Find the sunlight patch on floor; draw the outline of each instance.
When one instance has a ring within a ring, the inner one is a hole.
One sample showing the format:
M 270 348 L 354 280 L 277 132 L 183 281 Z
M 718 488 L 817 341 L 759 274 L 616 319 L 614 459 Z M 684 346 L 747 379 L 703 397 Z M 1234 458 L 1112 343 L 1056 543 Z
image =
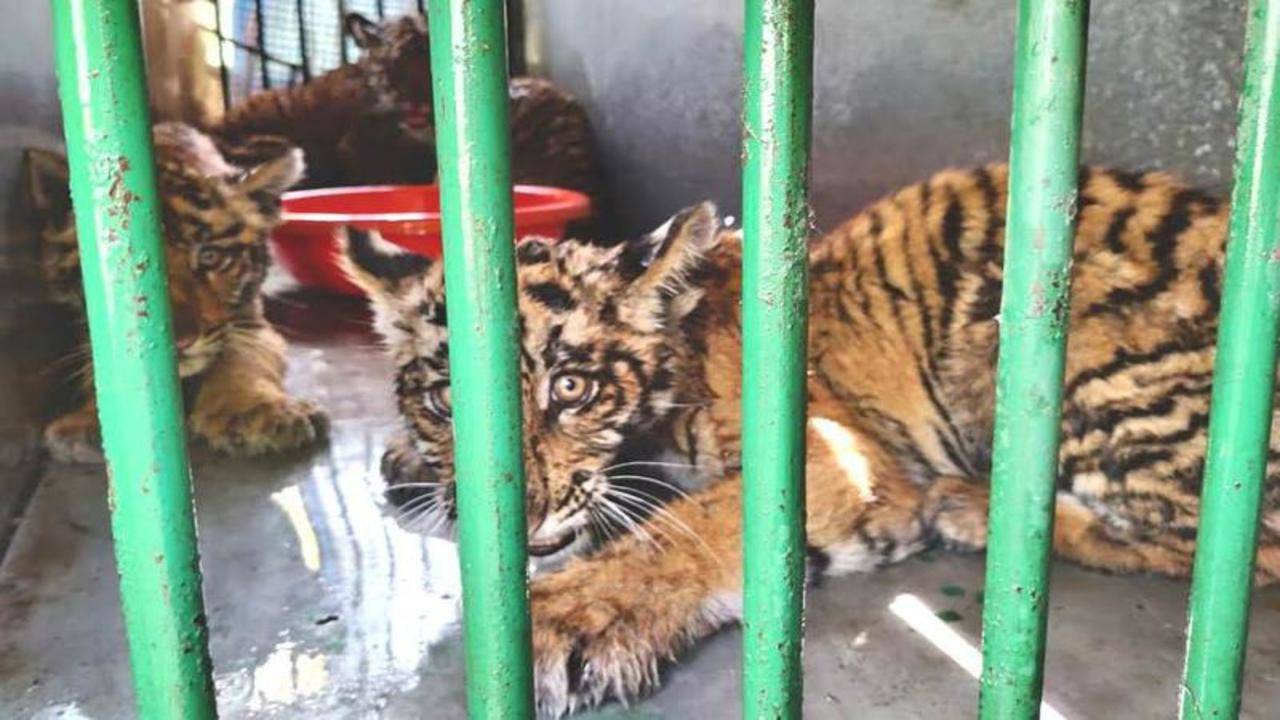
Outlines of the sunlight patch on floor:
M 905 593 L 896 596 L 889 606 L 890 611 L 976 680 L 981 677 L 982 657 L 979 649 L 946 623 L 927 605 L 915 595 Z M 1041 719 L 1046 720 L 1066 720 L 1062 714 L 1046 702 L 1041 703 Z

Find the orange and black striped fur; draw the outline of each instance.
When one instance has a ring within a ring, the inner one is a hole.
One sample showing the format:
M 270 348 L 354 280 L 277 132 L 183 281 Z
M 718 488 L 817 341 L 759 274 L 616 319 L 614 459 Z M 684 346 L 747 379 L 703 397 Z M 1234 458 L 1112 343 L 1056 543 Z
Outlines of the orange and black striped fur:
M 243 147 L 246 135 L 275 135 L 285 137 L 305 150 L 308 161 L 307 187 L 377 184 L 429 183 L 436 179 L 436 161 L 428 36 L 424 17 L 406 14 L 375 23 L 354 12 L 346 16 L 346 29 L 361 49 L 359 61 L 327 73 L 304 85 L 259 92 L 233 108 L 214 131 L 229 154 L 259 159 L 271 156 L 272 148 Z M 591 198 L 597 217 L 606 210 L 605 186 L 594 136 L 587 114 L 579 102 L 546 80 L 519 76 L 509 81 L 509 117 L 512 130 L 512 175 L 514 183 L 547 185 L 581 191 Z
M 224 118 L 209 130 L 225 153 L 234 160 L 253 162 L 273 158 L 278 150 L 262 137 L 278 136 L 302 149 L 308 161 L 303 188 L 369 184 L 430 182 L 435 174 L 427 160 L 433 139 L 430 133 L 412 124 L 415 106 L 430 101 L 425 89 L 431 81 L 426 66 L 427 51 L 425 30 L 415 32 L 422 19 L 409 16 L 387 21 L 384 26 L 375 26 L 353 13 L 346 18 L 348 32 L 352 32 L 364 50 L 357 62 L 334 69 L 300 86 L 276 88 L 255 93 L 230 109 Z M 361 30 L 369 27 L 381 28 L 381 35 Z
M 536 685 L 539 709 L 549 717 L 653 688 L 661 661 L 740 615 L 740 250 L 738 234 L 721 229 L 710 205 L 684 210 L 656 232 L 608 250 L 577 241 L 524 240 L 517 252 L 530 551 L 561 556 L 589 551 L 531 582 Z M 900 560 L 934 543 L 968 551 L 984 548 L 1007 171 L 995 166 L 971 171 L 947 171 L 886 197 L 811 245 L 810 273 L 807 529 L 814 571 L 857 572 Z M 1165 176 L 1085 169 L 1079 197 L 1054 546 L 1062 557 L 1106 571 L 1187 575 L 1194 547 L 1227 210 L 1224 204 Z M 375 238 L 352 230 L 347 239 L 349 272 L 371 292 L 378 321 L 400 368 L 396 388 L 406 428 L 385 459 L 389 499 L 409 514 L 441 523 L 452 518 L 452 453 L 441 268 L 390 250 Z M 1280 575 L 1280 474 L 1273 449 L 1258 560 L 1260 581 Z M 691 470 L 693 478 L 662 477 L 660 470 L 674 466 Z M 622 461 L 629 443 L 646 449 L 642 460 Z
M 511 77 L 508 86 L 511 139 L 511 170 L 513 183 L 547 185 L 581 191 L 590 197 L 598 215 L 605 211 L 605 183 L 592 127 L 584 107 L 568 93 L 544 79 L 531 77 Z M 376 107 L 400 109 L 404 133 L 415 137 L 428 155 L 416 170 L 426 167 L 429 181 L 435 178 L 437 164 L 434 143 L 435 124 L 430 69 L 430 46 L 425 19 L 418 15 L 406 15 L 375 23 L 353 12 L 347 16 L 347 29 L 362 49 L 361 60 L 376 96 Z
M 325 430 L 325 416 L 312 402 L 291 397 L 283 389 L 285 343 L 264 318 L 260 289 L 270 263 L 266 237 L 278 221 L 280 195 L 302 175 L 302 156 L 296 148 L 263 165 L 246 171 L 228 164 L 208 138 L 190 126 L 164 122 L 154 127 L 158 189 L 162 202 L 166 268 L 178 347 L 179 374 L 193 386 L 194 400 L 189 404 L 188 425 L 193 434 L 217 450 L 239 454 L 288 451 L 314 443 Z M 41 149 L 26 151 L 29 201 L 39 220 L 43 272 L 53 297 L 82 315 L 84 307 L 75 221 L 70 202 L 66 159 Z M 45 430 L 46 445 L 56 459 L 80 462 L 101 460 L 87 344 L 78 354 L 83 405 L 52 422 Z

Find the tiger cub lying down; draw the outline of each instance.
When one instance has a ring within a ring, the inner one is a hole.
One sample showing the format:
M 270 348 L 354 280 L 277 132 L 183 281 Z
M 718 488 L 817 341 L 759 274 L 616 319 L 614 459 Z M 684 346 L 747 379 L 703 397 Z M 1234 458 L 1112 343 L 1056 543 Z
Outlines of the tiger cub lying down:
M 325 433 L 326 417 L 314 403 L 290 397 L 283 388 L 285 342 L 264 318 L 260 289 L 270 263 L 266 237 L 278 221 L 281 195 L 303 175 L 303 156 L 296 148 L 246 172 L 227 163 L 206 136 L 186 125 L 165 122 L 154 127 L 158 190 L 162 197 L 166 260 L 181 378 L 197 383 L 193 403 L 189 403 L 188 424 L 193 435 L 219 451 L 246 455 L 293 450 L 313 443 Z M 26 152 L 29 200 L 39 220 L 42 271 L 55 299 L 82 313 L 84 307 L 75 224 L 70 201 L 67 166 L 63 156 L 33 148 Z M 45 430 L 45 444 L 56 459 L 77 462 L 100 462 L 98 423 L 87 350 L 87 328 L 81 323 L 85 367 L 80 369 L 84 404 L 51 423 Z
M 711 205 L 684 209 L 656 231 L 609 250 L 578 241 L 525 240 L 517 247 L 529 545 L 534 556 L 576 556 L 561 569 L 534 577 L 531 586 L 536 693 L 539 712 L 554 717 L 615 697 L 630 698 L 657 686 L 659 665 L 699 638 L 739 618 L 741 609 L 740 480 L 740 239 L 721 227 Z M 945 172 L 884 198 L 810 246 L 807 529 L 812 573 L 864 571 L 906 558 L 932 544 L 978 551 L 985 543 L 1007 169 L 996 167 Z M 1059 556 L 1100 570 L 1185 576 L 1190 570 L 1195 539 L 1227 210 L 1224 204 L 1165 176 L 1086 169 L 1081 177 L 1054 545 Z M 443 279 L 440 265 L 390 251 L 376 236 L 348 230 L 348 270 L 372 295 L 377 321 L 398 367 L 395 388 L 406 431 L 385 457 L 391 503 L 442 519 L 453 518 L 453 465 Z M 1280 574 L 1279 422 L 1274 425 L 1257 574 L 1264 583 Z M 705 487 L 686 494 L 656 474 L 666 465 L 684 465 L 702 478 Z M 639 438 L 653 446 L 653 462 L 618 463 L 622 447 Z M 657 490 L 679 496 L 660 505 Z M 632 531 L 603 543 L 623 525 Z
M 305 150 L 310 170 L 304 184 L 311 187 L 394 183 L 398 184 L 435 182 L 437 165 L 427 23 L 422 15 L 406 14 L 374 22 L 355 12 L 343 16 L 344 30 L 361 50 L 359 58 L 300 86 L 276 88 L 255 93 L 231 109 L 211 131 L 226 153 L 252 160 L 276 152 L 274 141 L 282 136 Z M 596 142 L 587 112 L 579 101 L 543 78 L 513 77 L 508 84 L 512 175 L 514 183 L 548 185 L 580 191 L 590 196 L 596 216 L 607 211 L 606 189 Z

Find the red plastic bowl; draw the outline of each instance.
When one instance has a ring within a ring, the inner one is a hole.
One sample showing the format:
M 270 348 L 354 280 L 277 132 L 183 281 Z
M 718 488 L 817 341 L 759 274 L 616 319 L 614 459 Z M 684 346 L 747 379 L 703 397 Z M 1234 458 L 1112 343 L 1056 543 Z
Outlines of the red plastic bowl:
M 361 291 L 347 279 L 339 264 L 335 234 L 344 224 L 377 231 L 387 240 L 408 250 L 434 259 L 441 257 L 441 224 L 438 189 L 435 185 L 377 186 L 317 189 L 286 193 L 283 198 L 282 222 L 275 230 L 272 238 L 278 260 L 301 285 L 343 294 L 360 295 Z M 560 240 L 568 223 L 589 216 L 590 202 L 582 193 L 556 188 L 520 185 L 513 188 L 516 238 L 534 234 Z

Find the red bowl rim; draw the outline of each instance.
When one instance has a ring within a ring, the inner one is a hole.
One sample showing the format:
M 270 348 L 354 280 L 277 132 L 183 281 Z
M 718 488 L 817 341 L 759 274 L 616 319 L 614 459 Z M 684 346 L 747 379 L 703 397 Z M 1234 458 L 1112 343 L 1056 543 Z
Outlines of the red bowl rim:
M 590 211 L 590 200 L 584 193 L 556 187 L 532 185 L 514 185 L 513 193 L 556 199 L 534 207 L 517 208 L 516 214 L 521 224 L 538 224 L 572 220 L 586 217 Z M 388 223 L 425 223 L 425 230 L 439 230 L 441 219 L 439 212 L 354 213 L 303 212 L 282 209 L 281 222 L 328 224 L 349 224 L 358 225 Z M 409 187 L 430 188 L 436 185 L 367 185 L 335 188 L 321 188 L 288 192 L 283 195 L 283 201 L 364 192 L 392 191 Z

